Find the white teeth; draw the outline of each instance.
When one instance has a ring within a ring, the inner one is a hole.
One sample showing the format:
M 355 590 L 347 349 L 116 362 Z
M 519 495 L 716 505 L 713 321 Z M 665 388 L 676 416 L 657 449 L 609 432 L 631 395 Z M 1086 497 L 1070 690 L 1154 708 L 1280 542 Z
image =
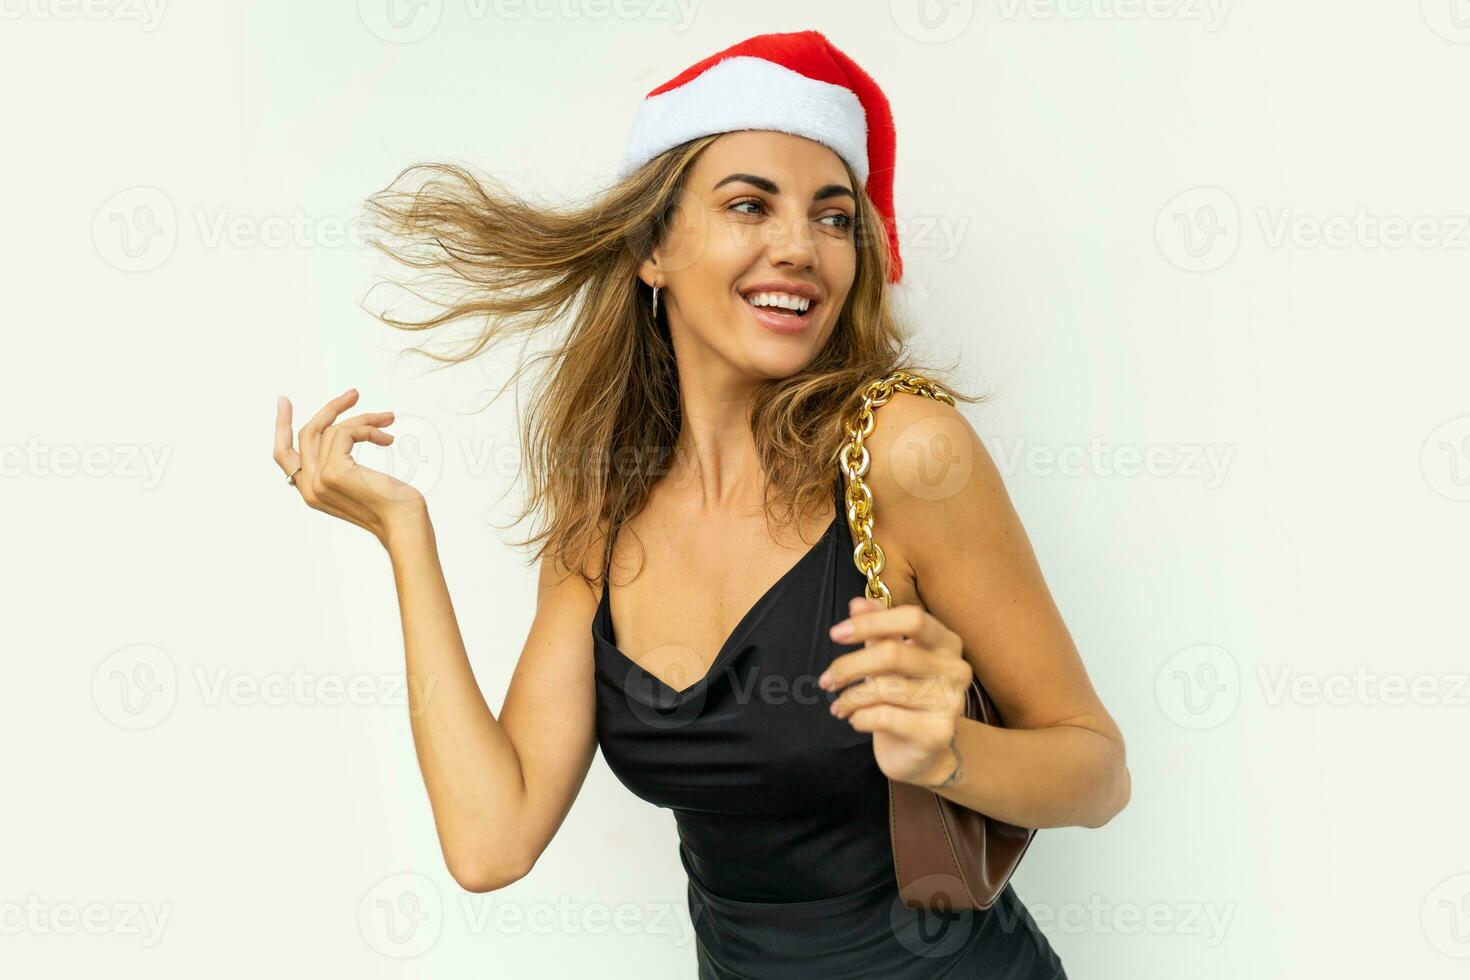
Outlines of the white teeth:
M 799 297 L 789 294 L 773 292 L 761 292 L 749 294 L 744 298 L 753 306 L 775 306 L 800 312 L 804 312 L 811 306 L 811 301 L 804 297 Z

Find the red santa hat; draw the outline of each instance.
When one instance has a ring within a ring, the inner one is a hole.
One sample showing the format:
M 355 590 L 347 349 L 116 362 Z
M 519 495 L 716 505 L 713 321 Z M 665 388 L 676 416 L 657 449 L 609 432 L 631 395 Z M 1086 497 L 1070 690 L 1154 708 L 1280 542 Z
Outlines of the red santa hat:
M 903 273 L 893 206 L 893 176 L 896 150 L 894 124 L 887 99 L 874 80 L 820 32 L 812 31 L 766 34 L 750 37 L 697 63 L 650 91 L 637 112 L 619 172 L 624 177 L 665 151 L 700 136 L 742 130 L 775 130 L 808 138 L 828 146 L 850 166 L 882 216 L 889 247 L 891 282 L 898 283 Z

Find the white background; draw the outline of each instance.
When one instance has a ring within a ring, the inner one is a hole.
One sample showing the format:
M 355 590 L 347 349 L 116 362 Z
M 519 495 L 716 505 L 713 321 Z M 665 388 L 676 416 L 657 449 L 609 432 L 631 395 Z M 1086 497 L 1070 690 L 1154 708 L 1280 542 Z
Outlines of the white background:
M 824 2 L 401 4 L 392 23 L 385 2 L 125 4 L 16 0 L 3 5 L 5 334 L 0 369 L 5 676 L 0 686 L 5 788 L 0 815 L 0 970 L 9 976 L 693 977 L 695 960 L 671 815 L 629 795 L 598 759 L 569 818 L 530 876 L 499 893 L 465 894 L 443 868 L 403 709 L 401 633 L 387 556 L 364 531 L 307 509 L 270 458 L 275 396 L 290 395 L 299 420 L 351 385 L 362 409 L 400 412 L 396 450 L 358 447 L 359 461 L 405 474 L 428 495 L 446 572 L 479 682 L 497 712 L 532 616 L 535 574 L 505 526 L 518 499 L 512 398 L 485 406 L 511 355 L 437 374 L 391 355 L 409 342 L 358 308 L 380 267 L 371 252 L 342 240 L 365 198 L 414 161 L 451 160 L 492 172 L 546 201 L 591 194 L 611 176 L 640 98 L 690 63 L 753 33 L 819 28 L 875 76 L 891 98 L 899 134 L 896 192 L 919 339 L 996 396 L 968 413 L 998 461 L 1093 680 L 1127 737 L 1134 799 L 1105 829 L 1042 830 L 1014 882 L 1075 978 L 1462 977 L 1470 960 L 1465 603 L 1470 522 L 1465 91 L 1470 90 L 1470 6 L 1460 0 L 1017 3 Z M 360 685 L 358 703 L 326 704 L 334 684 Z

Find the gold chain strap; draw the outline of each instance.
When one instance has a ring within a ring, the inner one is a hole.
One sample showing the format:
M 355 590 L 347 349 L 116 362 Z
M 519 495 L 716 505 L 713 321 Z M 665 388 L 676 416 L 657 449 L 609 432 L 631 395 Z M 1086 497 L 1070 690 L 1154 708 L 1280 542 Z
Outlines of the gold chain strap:
M 865 389 L 862 402 L 852 419 L 845 426 L 849 439 L 839 452 L 838 465 L 847 478 L 846 511 L 849 528 L 859 539 L 853 553 L 854 564 L 867 578 L 866 597 L 882 600 L 886 609 L 892 607 L 891 593 L 880 577 L 885 564 L 884 552 L 873 538 L 873 497 L 863 477 L 868 471 L 871 457 L 863 441 L 872 433 L 875 424 L 874 409 L 890 400 L 893 394 L 900 391 L 924 396 L 955 406 L 955 400 L 936 383 L 922 376 L 902 371 L 894 371 L 886 377 L 870 382 Z

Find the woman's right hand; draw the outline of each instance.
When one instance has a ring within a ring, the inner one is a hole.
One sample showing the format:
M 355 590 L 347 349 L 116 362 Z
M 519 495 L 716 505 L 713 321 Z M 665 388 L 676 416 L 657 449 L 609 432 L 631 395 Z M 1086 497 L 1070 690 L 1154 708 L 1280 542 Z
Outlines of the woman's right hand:
M 387 474 L 359 465 L 350 453 L 355 443 L 367 441 L 386 447 L 395 437 L 381 429 L 393 422 L 393 412 L 366 413 L 335 423 L 338 415 L 357 401 L 358 391 L 353 388 L 329 402 L 302 427 L 294 448 L 291 428 L 292 408 L 289 398 L 278 398 L 273 458 L 288 476 L 295 471 L 295 486 L 309 506 L 369 530 L 387 547 L 387 534 L 394 522 L 423 515 L 425 502 L 419 490 Z

